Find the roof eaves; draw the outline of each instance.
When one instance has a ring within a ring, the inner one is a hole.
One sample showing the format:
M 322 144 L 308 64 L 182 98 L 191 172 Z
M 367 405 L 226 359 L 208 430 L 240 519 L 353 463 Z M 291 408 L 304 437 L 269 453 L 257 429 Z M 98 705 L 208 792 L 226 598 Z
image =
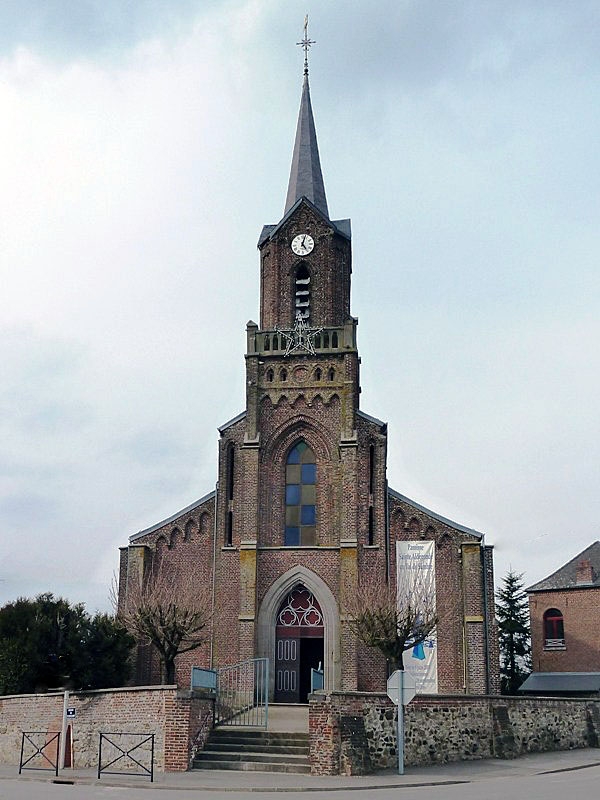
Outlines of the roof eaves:
M 230 427 L 241 420 L 245 417 L 247 412 L 244 410 L 218 428 L 219 433 L 221 434 Z
M 302 195 L 284 215 L 282 219 L 277 224 L 271 225 L 264 225 L 259 238 L 258 248 L 266 241 L 272 238 L 286 222 L 299 206 L 303 202 L 309 206 L 314 212 L 320 216 L 327 225 L 344 238 L 351 240 L 351 219 L 335 220 L 331 220 L 316 206 L 306 197 Z
M 571 692 L 581 692 L 600 691 L 600 672 L 533 672 L 526 679 L 518 690 L 523 693 L 540 691 Z
M 408 504 L 456 530 L 467 533 L 483 540 L 484 534 L 474 529 L 469 528 L 442 516 L 394 490 L 390 487 L 388 490 L 389 494 L 393 497 L 408 503 Z
M 525 589 L 526 592 L 561 590 L 572 588 L 600 587 L 600 541 L 596 541 L 579 553 L 548 576 Z M 595 563 L 596 570 L 599 574 L 597 580 L 591 584 L 577 584 L 572 581 L 572 569 L 583 559 L 592 555 L 596 556 Z M 564 579 L 562 585 L 558 579 L 561 574 Z
M 129 537 L 129 541 L 133 542 L 144 536 L 154 532 L 164 526 L 174 521 L 184 514 L 192 511 L 216 495 L 216 493 L 214 489 L 213 491 L 205 495 L 188 506 L 165 519 L 148 528 L 141 531 Z
M 383 428 L 387 428 L 387 423 L 384 422 L 368 414 L 361 410 L 358 410 L 356 415 L 370 422 Z

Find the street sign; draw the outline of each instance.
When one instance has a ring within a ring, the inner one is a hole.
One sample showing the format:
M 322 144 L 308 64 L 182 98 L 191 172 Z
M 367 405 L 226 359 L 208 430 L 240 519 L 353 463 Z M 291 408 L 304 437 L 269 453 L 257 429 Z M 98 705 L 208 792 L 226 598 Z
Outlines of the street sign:
M 414 677 L 409 673 L 403 670 L 402 683 L 402 704 L 407 705 L 414 697 L 416 693 L 416 686 Z M 387 684 L 387 694 L 394 704 L 398 706 L 399 688 L 399 670 L 395 670 L 388 679 Z
M 76 715 L 76 709 L 73 707 L 68 707 L 66 710 L 66 717 L 70 718 L 74 718 Z

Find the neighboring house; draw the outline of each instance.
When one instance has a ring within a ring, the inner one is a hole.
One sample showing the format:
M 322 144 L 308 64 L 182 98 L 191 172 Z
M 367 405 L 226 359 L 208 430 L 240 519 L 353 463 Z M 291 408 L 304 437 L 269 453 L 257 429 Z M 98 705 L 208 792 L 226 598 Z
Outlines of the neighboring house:
M 535 673 L 591 673 L 600 671 L 600 542 L 596 541 L 582 552 L 548 577 L 528 588 L 532 641 L 532 666 Z

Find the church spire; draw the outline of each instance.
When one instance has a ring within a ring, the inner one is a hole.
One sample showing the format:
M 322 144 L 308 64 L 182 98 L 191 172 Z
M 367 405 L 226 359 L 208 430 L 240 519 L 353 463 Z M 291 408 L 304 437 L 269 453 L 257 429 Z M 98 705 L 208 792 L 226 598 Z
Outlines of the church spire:
M 307 15 L 304 25 L 304 39 L 297 43 L 302 46 L 305 54 L 303 87 L 287 195 L 284 214 L 303 196 L 313 203 L 319 211 L 329 218 L 328 210 L 322 173 L 320 163 L 316 133 L 310 98 L 308 75 L 308 49 L 314 42 L 309 39 L 307 31 L 308 21 Z

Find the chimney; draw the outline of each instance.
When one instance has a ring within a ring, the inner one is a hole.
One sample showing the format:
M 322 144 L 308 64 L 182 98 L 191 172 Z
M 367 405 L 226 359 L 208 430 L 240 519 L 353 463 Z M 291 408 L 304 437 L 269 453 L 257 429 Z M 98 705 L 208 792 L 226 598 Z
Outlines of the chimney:
M 576 574 L 576 585 L 586 585 L 593 584 L 594 580 L 592 565 L 590 559 L 584 559 L 577 565 Z

